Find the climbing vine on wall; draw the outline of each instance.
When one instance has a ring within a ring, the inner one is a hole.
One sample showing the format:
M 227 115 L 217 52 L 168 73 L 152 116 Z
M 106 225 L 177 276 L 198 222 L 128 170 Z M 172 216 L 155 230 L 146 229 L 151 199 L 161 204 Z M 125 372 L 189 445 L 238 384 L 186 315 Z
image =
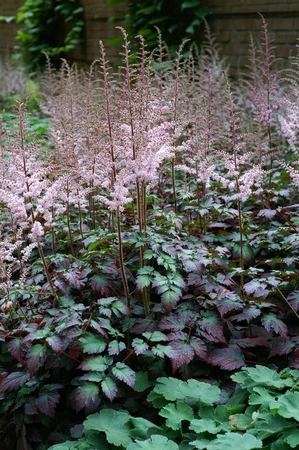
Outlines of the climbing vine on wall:
M 156 26 L 160 29 L 163 39 L 171 50 L 175 52 L 183 40 L 187 38 L 194 39 L 199 28 L 205 18 L 209 12 L 209 8 L 205 6 L 201 6 L 201 0 L 108 0 L 106 4 L 109 6 L 115 6 L 121 3 L 126 4 L 124 12 L 110 18 L 111 22 L 115 19 L 123 19 L 127 30 L 131 36 L 142 35 L 146 38 L 147 46 L 153 49 L 157 44 L 157 31 Z
M 60 58 L 78 46 L 83 40 L 83 31 L 84 27 L 83 12 L 83 8 L 78 4 L 77 0 L 26 0 L 22 6 L 17 11 L 15 19 L 17 23 L 21 24 L 21 28 L 18 30 L 16 38 L 19 43 L 17 49 L 17 53 L 30 69 L 34 70 L 39 66 L 44 66 L 45 58 L 45 52 L 49 55 L 53 64 L 59 65 Z

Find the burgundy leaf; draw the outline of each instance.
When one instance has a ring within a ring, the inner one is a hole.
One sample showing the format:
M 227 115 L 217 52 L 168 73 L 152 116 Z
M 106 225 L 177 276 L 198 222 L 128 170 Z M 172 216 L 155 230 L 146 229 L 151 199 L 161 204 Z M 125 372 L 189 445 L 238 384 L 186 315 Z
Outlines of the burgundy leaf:
M 167 337 L 169 341 L 182 340 L 188 340 L 188 334 L 182 331 L 175 331 L 177 332 L 172 332 L 167 335 Z
M 224 348 L 213 350 L 210 354 L 208 358 L 208 362 L 213 365 L 221 367 L 222 369 L 231 371 L 239 368 L 244 366 L 244 357 L 242 352 L 238 346 L 234 344 Z
M 70 402 L 75 411 L 78 412 L 84 408 L 88 408 L 88 415 L 96 410 L 100 403 L 99 391 L 99 387 L 94 383 L 88 381 L 83 383 L 71 392 L 70 397 Z
M 172 349 L 172 351 L 169 357 L 171 360 L 172 367 L 173 371 L 173 373 L 178 369 L 184 364 L 187 364 L 191 362 L 194 356 L 194 350 L 192 347 L 189 342 L 181 341 L 173 341 L 170 345 Z
M 289 339 L 285 340 L 280 337 L 276 337 L 278 338 L 273 339 L 270 353 L 269 357 L 275 356 L 276 355 L 280 355 L 289 354 L 296 346 L 295 342 L 293 342 Z
M 264 336 L 261 336 L 257 337 L 251 337 L 238 339 L 236 343 L 242 348 L 248 348 L 258 346 L 263 346 L 269 348 L 270 346 L 268 341 Z
M 44 362 L 46 358 L 47 348 L 45 345 L 41 344 L 34 344 L 32 346 L 27 353 L 26 360 L 27 366 L 29 370 L 31 376 L 35 374 L 42 365 Z
M 24 353 L 22 349 L 22 347 L 23 339 L 20 337 L 16 337 L 10 341 L 8 345 L 8 349 L 13 356 L 20 362 L 24 361 L 23 360 Z
M 251 322 L 251 320 L 261 315 L 261 311 L 260 308 L 259 308 L 254 305 L 252 305 L 247 308 L 245 308 L 243 312 L 234 316 L 230 317 L 230 320 L 236 320 L 237 322 L 246 321 L 247 323 Z
M 102 320 L 98 321 L 98 322 L 92 319 L 89 324 L 90 328 L 94 329 L 96 331 L 103 336 L 108 340 L 109 338 L 107 331 L 102 327 Z
M 294 291 L 288 295 L 287 299 L 290 304 L 295 311 L 298 311 L 299 309 L 299 291 L 297 290 Z
M 38 410 L 37 408 L 35 399 L 33 399 L 31 400 L 26 402 L 24 410 L 26 415 L 34 415 L 38 414 Z
M 41 412 L 46 415 L 52 418 L 54 418 L 56 405 L 58 404 L 60 397 L 59 393 L 56 391 L 52 391 L 44 390 L 41 394 L 36 401 L 36 405 L 40 411 Z
M 242 301 L 238 296 L 231 294 L 230 295 L 226 295 L 223 297 L 217 299 L 215 303 L 219 312 L 221 316 L 222 317 L 229 312 L 234 311 L 240 310 L 243 306 L 243 302 Z
M 223 326 L 217 314 L 211 311 L 203 313 L 202 317 L 197 323 L 199 327 L 199 331 L 201 335 L 205 337 L 209 340 L 215 342 L 221 342 L 226 343 L 226 340 L 223 334 Z
M 30 376 L 28 372 L 12 372 L 4 378 L 0 386 L 0 393 L 2 393 L 6 391 L 10 391 L 17 390 L 25 383 L 29 380 Z
M 170 315 L 162 319 L 159 323 L 159 328 L 164 329 L 177 330 L 181 330 L 185 328 L 186 326 L 186 322 L 184 317 L 183 321 L 181 318 L 174 314 L 170 314 Z
M 109 296 L 111 289 L 113 286 L 110 279 L 109 279 L 103 274 L 97 274 L 90 278 L 90 285 L 93 290 L 98 293 L 102 295 Z
M 72 270 L 72 271 L 64 273 L 64 276 L 67 281 L 74 287 L 77 289 L 79 289 L 83 287 L 87 279 L 86 278 L 84 272 L 78 269 L 77 269 Z
M 194 351 L 197 356 L 205 360 L 207 355 L 207 349 L 205 344 L 200 338 L 196 337 L 191 337 L 190 340 L 190 344 Z
M 269 313 L 263 315 L 261 321 L 266 330 L 269 332 L 272 330 L 276 333 L 286 338 L 288 334 L 288 329 L 285 323 L 281 320 L 277 318 L 275 314 L 271 313 Z
M 46 338 L 46 341 L 51 348 L 56 352 L 54 353 L 59 353 L 62 351 L 63 347 L 63 343 L 62 339 L 58 336 L 54 336 L 56 335 Z

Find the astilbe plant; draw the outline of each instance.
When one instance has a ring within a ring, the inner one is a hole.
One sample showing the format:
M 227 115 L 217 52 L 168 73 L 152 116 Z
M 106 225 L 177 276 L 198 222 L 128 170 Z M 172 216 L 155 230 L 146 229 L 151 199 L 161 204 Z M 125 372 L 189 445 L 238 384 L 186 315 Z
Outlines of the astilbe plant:
M 285 125 L 297 115 L 297 84 L 292 77 L 293 95 L 280 111 L 282 127 L 272 116 L 280 99 L 272 99 L 279 78 L 273 64 L 274 50 L 270 46 L 264 21 L 263 64 L 261 92 L 244 90 L 244 83 L 230 82 L 210 33 L 202 52 L 192 51 L 186 58 L 182 56 L 183 43 L 174 61 L 169 59 L 161 37 L 157 51 L 149 54 L 143 37 L 139 37 L 140 51 L 132 58 L 124 29 L 123 65 L 116 74 L 112 71 L 102 42 L 99 48 L 99 58 L 86 73 L 64 62 L 59 74 L 52 70 L 49 63 L 41 81 L 43 97 L 40 108 L 49 118 L 50 128 L 48 137 L 32 135 L 27 119 L 26 104 L 19 103 L 14 128 L 3 127 L 1 142 L 0 192 L 1 210 L 0 278 L 2 316 L 0 320 L 0 378 L 1 434 L 9 448 L 45 449 L 54 444 L 82 434 L 82 423 L 88 414 L 100 414 L 103 421 L 115 409 L 127 409 L 121 420 L 131 423 L 133 416 L 156 417 L 152 407 L 158 404 L 153 393 L 147 398 L 148 390 L 158 377 L 197 378 L 222 384 L 228 392 L 231 387 L 228 374 L 244 366 L 272 364 L 279 369 L 299 367 L 298 342 L 299 296 L 298 281 L 298 219 L 296 215 L 296 188 L 289 180 L 297 181 L 296 156 L 292 151 L 296 143 L 296 134 L 288 135 Z M 121 448 L 140 445 L 128 440 L 108 442 Z M 273 155 L 274 141 L 284 146 L 284 150 Z M 246 117 L 253 127 L 244 126 Z M 164 441 L 155 437 L 153 443 Z M 99 442 L 106 445 L 102 435 Z

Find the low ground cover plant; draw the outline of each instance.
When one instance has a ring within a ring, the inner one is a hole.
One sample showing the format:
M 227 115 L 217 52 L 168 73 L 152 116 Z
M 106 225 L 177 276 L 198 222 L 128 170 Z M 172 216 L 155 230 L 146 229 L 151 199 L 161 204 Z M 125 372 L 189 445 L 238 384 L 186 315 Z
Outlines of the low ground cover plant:
M 26 101 L 19 101 L 15 121 L 9 124 L 3 115 L 0 176 L 1 227 L 0 260 L 1 317 L 0 322 L 0 435 L 7 448 L 43 450 L 57 444 L 59 449 L 92 448 L 142 448 L 219 449 L 242 443 L 242 448 L 277 448 L 295 448 L 297 416 L 285 402 L 296 402 L 299 358 L 298 347 L 299 302 L 298 267 L 298 59 L 294 59 L 290 72 L 279 72 L 264 18 L 260 46 L 252 45 L 251 68 L 243 78 L 231 82 L 209 30 L 201 53 L 194 46 L 186 58 L 183 42 L 174 61 L 170 58 L 161 38 L 156 51 L 148 53 L 145 40 L 140 37 L 140 52 L 132 58 L 124 29 L 123 65 L 115 75 L 106 60 L 104 44 L 100 43 L 100 57 L 86 73 L 64 62 L 59 73 L 52 70 L 50 61 L 42 79 L 39 107 L 46 119 L 36 128 Z M 209 390 L 208 403 L 193 402 L 187 397 L 167 398 L 164 383 L 168 386 Z M 113 437 L 105 426 L 112 419 L 123 425 Z M 256 372 L 277 381 L 259 385 Z M 273 426 L 269 436 L 261 425 L 267 416 Z M 236 392 L 232 380 L 240 385 L 242 394 Z M 251 401 L 260 394 L 261 403 Z M 272 433 L 279 420 L 282 426 Z

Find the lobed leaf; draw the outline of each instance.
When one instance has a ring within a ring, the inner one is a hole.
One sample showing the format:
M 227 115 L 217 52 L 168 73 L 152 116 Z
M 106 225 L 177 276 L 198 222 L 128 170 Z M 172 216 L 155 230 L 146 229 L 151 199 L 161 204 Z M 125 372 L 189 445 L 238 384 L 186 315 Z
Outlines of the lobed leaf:
M 190 422 L 194 417 L 193 413 L 193 409 L 185 403 L 181 402 L 177 402 L 176 404 L 169 403 L 169 404 L 163 407 L 159 414 L 161 416 L 167 419 L 166 422 L 166 426 L 174 430 L 178 430 L 181 429 L 183 419 Z
M 108 442 L 118 447 L 122 446 L 126 448 L 132 443 L 132 439 L 129 435 L 131 428 L 129 423 L 130 417 L 127 411 L 118 411 L 110 409 L 103 409 L 100 413 L 96 413 L 89 416 L 84 422 L 84 429 L 87 430 L 101 431 L 105 433 Z
M 126 450 L 163 450 L 179 450 L 179 448 L 177 444 L 173 441 L 172 440 L 168 440 L 166 436 L 160 435 L 152 435 L 150 438 L 144 441 L 136 441 L 135 443 L 131 443 L 127 448 Z

